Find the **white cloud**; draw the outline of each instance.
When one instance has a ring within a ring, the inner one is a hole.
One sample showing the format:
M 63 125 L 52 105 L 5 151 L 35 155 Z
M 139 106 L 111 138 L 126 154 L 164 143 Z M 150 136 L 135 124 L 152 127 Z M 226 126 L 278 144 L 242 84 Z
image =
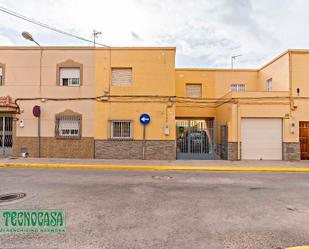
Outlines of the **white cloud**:
M 302 48 L 309 47 L 309 35 L 305 32 L 309 17 L 307 13 L 309 6 L 309 1 L 305 0 L 216 0 L 163 0 L 90 0 L 86 1 L 82 0 L 0 0 L 0 5 L 37 20 L 90 39 L 92 30 L 99 30 L 103 33 L 99 38 L 99 42 L 117 46 L 177 46 L 177 67 L 229 67 L 230 56 L 234 54 L 243 54 L 237 61 L 237 67 L 244 67 L 255 68 L 263 64 L 276 55 L 289 48 Z M 0 45 L 30 45 L 29 42 L 23 40 L 19 33 L 25 30 L 30 32 L 44 45 L 90 45 L 88 44 L 38 27 L 0 12 Z

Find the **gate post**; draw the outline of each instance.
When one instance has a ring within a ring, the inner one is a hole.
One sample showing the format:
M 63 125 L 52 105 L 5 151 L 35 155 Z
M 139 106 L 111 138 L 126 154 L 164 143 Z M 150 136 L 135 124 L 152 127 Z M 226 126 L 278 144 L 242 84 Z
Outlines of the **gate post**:
M 216 122 L 214 119 L 213 124 L 213 149 L 214 159 L 216 159 L 217 146 L 216 139 L 217 139 L 216 135 L 217 125 L 216 127 Z

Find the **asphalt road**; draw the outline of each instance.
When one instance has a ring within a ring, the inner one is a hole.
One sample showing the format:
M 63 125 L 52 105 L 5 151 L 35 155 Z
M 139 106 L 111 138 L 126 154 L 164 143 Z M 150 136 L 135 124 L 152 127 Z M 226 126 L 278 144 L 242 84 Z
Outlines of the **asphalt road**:
M 206 249 L 277 249 L 292 246 L 309 245 L 309 173 L 269 173 L 203 172 L 174 172 L 150 171 L 146 172 L 79 169 L 26 169 L 0 168 L 0 194 L 6 193 L 23 192 L 27 194 L 25 198 L 18 201 L 0 204 L 0 209 L 51 208 L 65 209 L 68 214 L 66 232 L 62 234 L 51 233 L 47 234 L 0 234 L 0 248 L 37 249 L 65 248 L 147 249 Z

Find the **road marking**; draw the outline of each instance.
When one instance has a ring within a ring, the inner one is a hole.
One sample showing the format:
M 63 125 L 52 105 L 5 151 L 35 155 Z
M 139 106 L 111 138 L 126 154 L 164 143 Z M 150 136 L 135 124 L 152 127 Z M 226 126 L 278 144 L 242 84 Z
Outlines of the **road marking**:
M 309 168 L 285 168 L 263 167 L 229 167 L 207 166 L 173 166 L 137 165 L 89 165 L 67 164 L 45 164 L 13 163 L 0 163 L 0 167 L 28 168 L 64 168 L 97 169 L 103 169 L 126 170 L 137 170 L 141 171 L 146 170 L 172 171 L 224 171 L 247 172 L 298 172 L 309 173 Z
M 302 246 L 298 247 L 291 247 L 285 249 L 309 249 L 309 246 Z

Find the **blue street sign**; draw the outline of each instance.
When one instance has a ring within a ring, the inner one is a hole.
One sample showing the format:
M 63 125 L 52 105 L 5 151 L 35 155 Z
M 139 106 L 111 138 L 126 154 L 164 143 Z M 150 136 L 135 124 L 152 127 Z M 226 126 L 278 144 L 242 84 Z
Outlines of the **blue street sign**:
M 143 125 L 147 125 L 150 123 L 150 119 L 151 120 L 149 115 L 147 114 L 142 114 L 140 117 L 140 123 Z

